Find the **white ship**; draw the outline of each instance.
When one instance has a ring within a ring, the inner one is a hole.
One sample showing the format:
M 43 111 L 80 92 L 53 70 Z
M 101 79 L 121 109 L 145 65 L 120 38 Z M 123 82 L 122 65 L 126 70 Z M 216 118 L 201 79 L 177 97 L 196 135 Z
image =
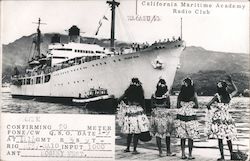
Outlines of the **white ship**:
M 107 49 L 96 44 L 86 44 L 80 43 L 80 31 L 76 26 L 72 26 L 69 30 L 70 43 L 62 44 L 58 35 L 52 38 L 52 43 L 49 47 L 48 51 L 45 56 L 40 53 L 41 36 L 39 27 L 41 23 L 39 18 L 37 33 L 37 37 L 35 41 L 36 47 L 36 57 L 29 62 L 30 69 L 24 74 L 15 73 L 12 78 L 11 93 L 12 97 L 27 98 L 39 98 L 47 100 L 70 102 L 73 100 L 85 99 L 89 99 L 89 92 L 94 89 L 105 89 L 105 97 L 96 96 L 99 98 L 110 98 L 109 95 L 113 98 L 119 98 L 128 86 L 133 77 L 137 77 L 142 83 L 146 99 L 149 99 L 154 91 L 159 78 L 165 79 L 169 89 L 172 86 L 176 71 L 178 67 L 181 53 L 185 47 L 185 43 L 180 37 L 178 40 L 158 42 L 148 45 L 133 47 L 118 51 L 114 47 L 114 14 L 112 14 L 111 31 L 111 48 Z M 112 13 L 120 3 L 114 1 L 107 1 L 111 6 Z M 89 100 L 97 100 L 92 98 Z

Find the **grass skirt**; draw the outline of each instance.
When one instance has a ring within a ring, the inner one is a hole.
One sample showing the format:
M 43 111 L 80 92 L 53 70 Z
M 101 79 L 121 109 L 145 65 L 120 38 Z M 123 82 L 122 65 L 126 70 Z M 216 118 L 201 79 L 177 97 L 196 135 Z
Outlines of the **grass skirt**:
M 177 127 L 176 130 L 177 134 L 176 136 L 180 138 L 186 138 L 193 139 L 198 138 L 200 137 L 199 126 L 198 120 L 196 118 L 196 110 L 192 107 L 195 105 L 194 102 L 190 101 L 191 102 L 181 102 L 181 107 L 182 108 L 178 109 L 176 122 L 175 126 Z M 180 116 L 178 119 L 178 115 Z
M 140 134 L 138 133 L 149 131 L 149 121 L 147 117 L 144 112 L 143 108 L 141 106 L 137 105 L 127 105 L 123 102 L 122 101 L 119 105 L 119 108 L 117 113 L 118 123 L 121 127 L 121 132 L 125 134 Z
M 207 111 L 206 120 L 206 132 L 209 138 L 214 138 L 230 140 L 235 140 L 236 138 L 237 132 L 234 120 L 228 111 L 229 105 L 230 104 L 218 103 L 217 104 L 213 109 Z
M 174 111 L 173 109 L 161 108 L 162 107 L 157 107 L 152 110 L 150 124 L 150 132 L 157 137 L 164 138 L 167 136 L 172 136 L 175 134 L 175 130 L 174 117 L 175 116 Z

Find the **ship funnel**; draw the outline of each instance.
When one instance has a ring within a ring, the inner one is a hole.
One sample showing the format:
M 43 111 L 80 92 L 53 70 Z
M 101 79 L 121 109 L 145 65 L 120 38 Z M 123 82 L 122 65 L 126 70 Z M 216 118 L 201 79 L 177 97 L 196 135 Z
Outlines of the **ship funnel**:
M 51 39 L 51 43 L 53 44 L 54 43 L 61 43 L 61 38 L 59 34 L 54 34 Z
M 77 26 L 73 25 L 69 30 L 69 34 L 70 42 L 73 42 L 80 43 L 80 30 Z

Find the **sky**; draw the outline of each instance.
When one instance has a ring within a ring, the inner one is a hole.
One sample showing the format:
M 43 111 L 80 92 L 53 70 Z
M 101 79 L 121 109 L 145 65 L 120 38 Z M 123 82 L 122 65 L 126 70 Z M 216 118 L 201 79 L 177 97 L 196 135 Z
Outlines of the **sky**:
M 119 0 L 120 4 L 116 11 L 116 39 L 119 40 L 133 42 L 152 42 L 169 38 L 180 36 L 181 30 L 181 17 L 182 19 L 182 30 L 183 38 L 186 42 L 187 46 L 199 46 L 209 50 L 226 52 L 245 53 L 249 53 L 249 1 L 241 2 L 191 1 L 137 0 Z M 42 33 L 46 33 L 55 32 L 63 34 L 68 34 L 65 30 L 69 29 L 72 25 L 77 25 L 81 31 L 81 36 L 94 36 L 99 24 L 99 21 L 102 20 L 102 24 L 97 37 L 106 38 L 110 38 L 110 22 L 111 16 L 110 9 L 105 0 L 89 1 L 91 0 L 59 1 L 6 1 L 1 1 L 1 41 L 4 45 L 10 43 L 23 36 L 27 36 L 36 32 L 36 25 L 31 22 L 37 22 L 39 17 L 46 25 L 41 26 Z M 135 17 L 136 13 L 140 16 L 150 16 L 151 19 L 155 18 L 160 21 L 139 21 L 131 20 L 131 17 Z M 177 6 L 168 6 L 172 3 L 176 3 Z M 105 15 L 109 20 L 101 19 Z M 181 6 L 185 2 L 189 6 Z M 212 7 L 204 7 L 204 5 L 211 5 Z M 233 4 L 236 8 L 232 8 Z

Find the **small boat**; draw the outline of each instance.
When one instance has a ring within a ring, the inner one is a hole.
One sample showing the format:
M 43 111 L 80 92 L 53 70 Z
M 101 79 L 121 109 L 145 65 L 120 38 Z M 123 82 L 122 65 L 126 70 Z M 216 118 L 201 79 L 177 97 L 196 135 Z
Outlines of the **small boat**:
M 80 94 L 78 98 L 74 98 L 73 97 L 72 102 L 78 104 L 83 104 L 96 101 L 110 99 L 110 98 L 114 98 L 114 96 L 112 95 L 108 95 L 107 89 L 102 88 L 94 89 L 96 88 L 91 88 L 89 91 L 88 95 L 87 95 L 83 97 L 82 98 Z

